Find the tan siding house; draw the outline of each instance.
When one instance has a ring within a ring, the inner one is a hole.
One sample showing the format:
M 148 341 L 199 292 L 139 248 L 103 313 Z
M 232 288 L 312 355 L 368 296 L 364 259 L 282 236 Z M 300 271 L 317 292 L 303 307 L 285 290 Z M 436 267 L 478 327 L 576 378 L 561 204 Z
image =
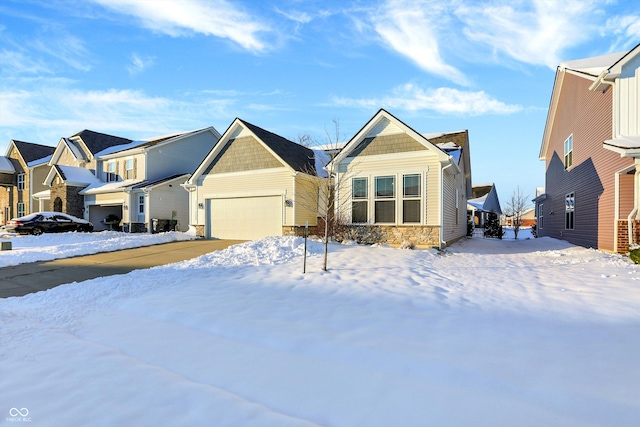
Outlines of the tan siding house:
M 397 245 L 407 242 L 422 246 L 433 246 L 442 248 L 465 236 L 467 229 L 467 199 L 471 192 L 471 178 L 468 135 L 466 131 L 434 135 L 435 142 L 416 132 L 385 110 L 380 110 L 347 144 L 328 166 L 328 170 L 335 170 L 336 204 L 336 215 L 352 227 L 360 226 L 371 227 L 382 232 L 382 240 L 387 243 Z
M 209 238 L 222 238 L 250 240 L 268 236 L 292 234 L 307 224 L 312 227 L 317 225 L 318 191 L 314 151 L 239 119 L 235 119 L 214 148 L 207 156 L 184 186 L 190 197 L 190 220 L 199 235 Z

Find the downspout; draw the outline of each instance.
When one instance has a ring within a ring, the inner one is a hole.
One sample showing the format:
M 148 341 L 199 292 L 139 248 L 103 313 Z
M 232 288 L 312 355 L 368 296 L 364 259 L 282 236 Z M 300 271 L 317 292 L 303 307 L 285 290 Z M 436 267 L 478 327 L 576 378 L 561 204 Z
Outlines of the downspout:
M 440 180 L 441 202 L 440 217 L 439 221 L 440 225 L 440 233 L 439 242 L 440 240 L 439 249 L 442 250 L 446 245 L 446 241 L 443 240 L 444 236 L 444 178 L 444 174 L 445 170 L 449 168 L 454 164 L 450 161 L 448 165 L 440 169 Z
M 628 233 L 629 251 L 634 243 L 635 243 L 634 238 L 634 220 L 637 216 L 638 212 L 640 209 L 640 159 L 636 158 L 635 160 L 636 166 L 634 187 L 635 191 L 634 198 L 634 208 L 629 215 L 627 219 L 628 223 Z

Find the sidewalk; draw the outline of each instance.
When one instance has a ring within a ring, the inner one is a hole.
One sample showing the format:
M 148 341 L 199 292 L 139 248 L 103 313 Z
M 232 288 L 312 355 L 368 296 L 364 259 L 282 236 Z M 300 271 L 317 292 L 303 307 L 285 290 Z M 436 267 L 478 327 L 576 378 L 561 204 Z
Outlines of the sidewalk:
M 190 240 L 156 245 L 105 253 L 24 264 L 4 268 L 0 268 L 0 298 L 19 296 L 52 288 L 62 284 L 82 281 L 104 276 L 108 276 L 127 273 L 134 270 L 169 264 L 197 257 L 242 242 L 230 240 Z

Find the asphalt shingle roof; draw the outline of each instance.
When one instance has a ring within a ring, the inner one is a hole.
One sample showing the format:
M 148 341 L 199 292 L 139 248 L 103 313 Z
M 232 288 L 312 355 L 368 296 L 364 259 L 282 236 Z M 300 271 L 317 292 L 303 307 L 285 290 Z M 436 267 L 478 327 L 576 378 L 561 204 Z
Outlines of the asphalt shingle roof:
M 243 124 L 270 148 L 284 161 L 295 170 L 309 174 L 315 174 L 315 163 L 313 150 L 291 141 L 271 132 L 265 130 L 259 127 L 239 119 Z
M 107 148 L 114 146 L 128 144 L 132 142 L 132 140 L 120 137 L 105 134 L 89 130 L 84 130 L 70 137 L 80 137 L 91 153 L 95 154 Z
M 41 159 L 46 157 L 52 155 L 55 150 L 55 147 L 48 146 L 27 142 L 12 140 L 15 146 L 26 163 Z

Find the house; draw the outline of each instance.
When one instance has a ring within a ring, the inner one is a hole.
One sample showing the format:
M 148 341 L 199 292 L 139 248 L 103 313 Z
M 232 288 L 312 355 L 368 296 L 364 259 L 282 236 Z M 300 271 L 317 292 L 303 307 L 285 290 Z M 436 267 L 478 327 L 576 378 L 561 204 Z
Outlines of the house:
M 214 148 L 204 159 L 183 187 L 187 190 L 190 202 L 190 224 L 194 226 L 198 235 L 210 238 L 249 240 L 269 236 L 292 235 L 306 225 L 313 227 L 317 225 L 318 206 L 318 177 L 316 171 L 316 157 L 314 151 L 236 117 Z
M 538 229 L 538 235 L 563 239 L 577 245 L 622 253 L 628 251 L 630 241 L 637 240 L 640 178 L 638 158 L 640 154 L 640 114 L 638 108 L 640 100 L 640 45 L 629 51 L 561 63 L 557 69 L 539 158 L 545 161 L 545 193 L 535 198 Z
M 5 224 L 10 218 L 23 216 L 29 213 L 42 210 L 37 199 L 33 199 L 31 195 L 46 189 L 43 182 L 48 169 L 47 163 L 54 151 L 54 147 L 15 140 L 11 140 L 4 157 L 0 157 L 0 184 L 6 191 L 0 191 L 0 223 Z
M 471 197 L 467 202 L 467 208 L 470 212 L 473 219 L 474 226 L 480 228 L 484 228 L 485 222 L 489 219 L 490 215 L 494 215 L 496 217 L 500 217 L 502 212 L 496 189 L 494 183 L 478 185 L 472 186 L 472 193 Z
M 467 232 L 467 200 L 472 194 L 468 131 L 421 135 L 382 108 L 375 114 L 332 161 L 326 169 L 335 171 L 336 214 L 352 227 L 365 226 L 375 228 L 381 232 L 383 241 L 389 244 L 398 245 L 408 242 L 416 245 L 444 247 L 465 236 Z
M 85 184 L 77 193 L 82 199 L 84 216 L 94 224 L 96 230 L 106 229 L 122 225 L 125 231 L 137 232 L 150 231 L 165 231 L 172 229 L 187 231 L 189 224 L 189 215 L 188 196 L 180 186 L 188 179 L 189 175 L 216 143 L 221 136 L 213 126 L 202 129 L 135 141 L 125 140 L 123 144 L 108 146 L 93 155 L 95 170 L 79 169 L 56 165 L 52 168 L 47 182 L 53 182 L 57 179 L 62 180 L 64 174 L 66 184 L 77 188 L 78 183 Z M 114 221 L 105 221 L 106 217 L 114 218 Z

